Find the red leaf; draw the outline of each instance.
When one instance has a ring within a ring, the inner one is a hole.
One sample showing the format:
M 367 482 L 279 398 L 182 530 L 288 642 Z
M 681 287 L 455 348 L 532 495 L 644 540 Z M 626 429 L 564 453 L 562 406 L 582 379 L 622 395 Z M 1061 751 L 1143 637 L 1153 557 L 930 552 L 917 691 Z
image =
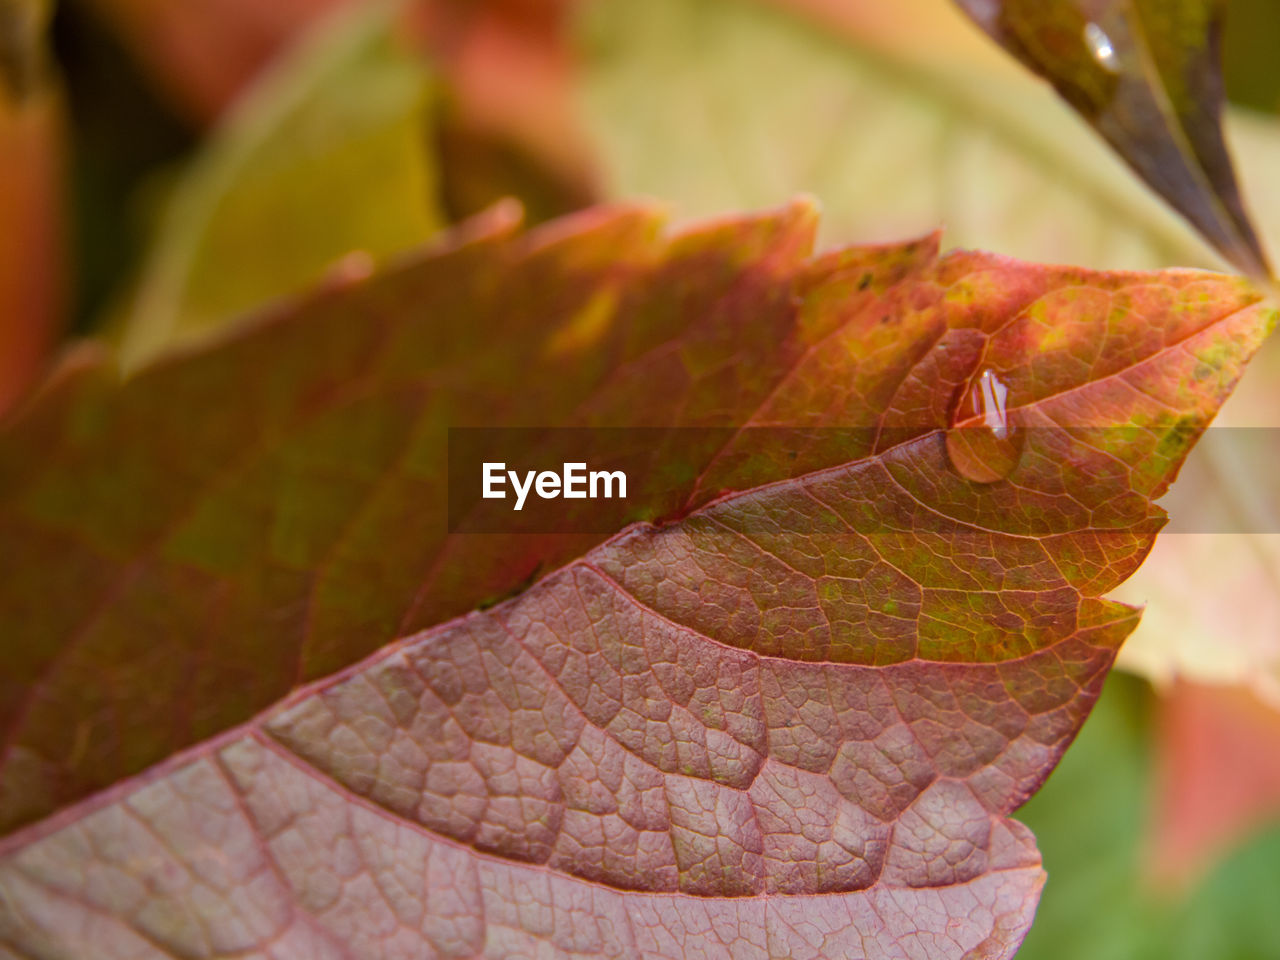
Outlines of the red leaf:
M 1159 728 L 1160 766 L 1152 856 L 1152 875 L 1163 884 L 1190 885 L 1234 845 L 1263 824 L 1280 819 L 1280 711 L 1245 687 L 1216 687 L 1179 682 L 1161 697 Z
M 390 275 L 322 295 L 211 350 L 160 366 L 119 387 L 86 375 L 49 394 L 0 445 L 0 524 L 23 560 L 0 571 L 7 743 L 3 788 L 10 823 L 33 817 L 192 742 L 203 727 L 217 737 L 0 841 L 0 938 L 20 954 L 360 956 L 580 956 L 1009 957 L 1027 929 L 1043 877 L 1030 835 L 1007 817 L 1041 783 L 1081 724 L 1136 611 L 1098 598 L 1141 561 L 1163 516 L 1154 504 L 1272 321 L 1244 282 L 1200 273 L 1102 274 L 963 252 L 937 258 L 931 243 L 807 256 L 814 218 L 804 207 L 783 215 L 709 225 L 660 242 L 646 213 L 601 210 L 521 238 L 494 233 L 443 249 Z M 632 525 L 617 535 L 446 535 L 440 476 L 447 423 L 655 425 L 663 437 L 635 472 L 636 510 L 685 515 L 666 526 Z M 997 373 L 1022 449 L 1007 478 L 976 485 L 955 472 L 946 452 L 956 399 L 986 371 Z M 524 580 L 535 558 L 554 572 L 504 603 L 412 635 L 244 723 L 267 697 L 379 646 L 397 623 L 434 624 Z M 715 447 L 680 444 L 689 427 L 799 427 L 786 435 L 737 428 Z

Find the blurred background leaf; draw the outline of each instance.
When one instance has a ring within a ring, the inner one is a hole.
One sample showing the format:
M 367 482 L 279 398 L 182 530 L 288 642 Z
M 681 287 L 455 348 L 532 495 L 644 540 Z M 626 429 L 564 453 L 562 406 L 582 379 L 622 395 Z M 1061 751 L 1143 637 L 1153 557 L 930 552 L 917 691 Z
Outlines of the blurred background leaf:
M 1175 207 L 1237 270 L 1264 282 L 1270 279 L 1270 268 L 1244 206 L 1222 133 L 1223 87 L 1220 44 L 1226 3 L 1216 0 L 954 0 L 984 30 L 1027 68 L 1046 79 L 1094 128 L 1148 185 Z
M 0 417 L 37 381 L 58 337 L 63 321 L 67 281 L 64 239 L 63 179 L 65 155 L 65 103 L 47 69 L 45 30 L 49 5 L 41 0 L 0 0 Z
M 1176 891 L 1194 881 L 1253 831 L 1280 819 L 1280 712 L 1246 688 L 1203 685 L 1179 681 L 1161 696 L 1157 735 L 1159 755 L 1156 801 L 1157 815 L 1151 840 L 1152 877 Z
M 598 144 L 606 186 L 615 193 L 653 195 L 673 204 L 681 215 L 720 213 L 804 189 L 822 199 L 827 242 L 898 237 L 946 225 L 950 242 L 1049 261 L 1136 268 L 1220 264 L 1220 260 L 1113 156 L 1053 93 L 997 51 L 974 44 L 983 39 L 947 0 L 904 0 L 873 16 L 857 3 L 838 8 L 820 0 L 766 3 L 737 0 L 614 0 L 585 5 L 582 29 L 584 113 Z M 1260 156 L 1248 173 L 1280 163 L 1280 123 L 1248 122 L 1249 148 Z M 1255 205 L 1269 228 L 1280 231 L 1280 188 L 1263 172 Z
M 473 216 L 509 194 L 521 199 L 528 223 L 535 223 L 587 206 L 597 198 L 594 158 L 574 110 L 575 69 L 569 31 L 573 0 L 420 0 L 410 6 L 415 37 L 439 65 L 445 88 L 436 118 L 434 141 L 440 166 L 441 196 L 446 210 L 455 221 Z
M 427 146 L 432 75 L 424 60 L 396 36 L 397 3 L 381 2 L 346 7 L 313 27 L 224 119 L 172 190 L 121 332 L 121 360 L 130 369 L 184 336 L 210 330 L 267 302 L 315 283 L 338 259 L 354 252 L 372 269 L 374 262 L 422 243 L 443 224 L 436 200 L 435 164 Z
M 1274 908 L 1280 897 L 1280 822 L 1272 818 L 1266 828 L 1243 839 L 1186 890 L 1174 892 L 1155 882 L 1148 811 L 1159 790 L 1169 787 L 1158 779 L 1151 749 L 1159 706 L 1146 684 L 1123 674 L 1113 674 L 1089 721 L 1044 788 L 1017 814 L 1036 834 L 1050 875 L 1036 920 L 1017 960 L 1267 960 L 1280 954 L 1280 916 Z
M 216 119 L 283 47 L 310 24 L 334 9 L 360 0 L 179 0 L 64 0 L 86 6 L 103 22 L 109 25 L 153 81 L 155 87 L 181 116 L 202 127 Z
M 45 36 L 50 14 L 50 0 L 0 0 L 0 84 L 7 99 L 20 102 L 36 94 L 46 83 L 47 66 Z
M 1274 60 L 1277 40 L 1280 36 L 1280 5 L 1271 0 L 1228 0 L 1224 46 L 1224 71 L 1228 95 L 1234 102 L 1263 112 L 1280 113 L 1280 70 L 1276 69 Z

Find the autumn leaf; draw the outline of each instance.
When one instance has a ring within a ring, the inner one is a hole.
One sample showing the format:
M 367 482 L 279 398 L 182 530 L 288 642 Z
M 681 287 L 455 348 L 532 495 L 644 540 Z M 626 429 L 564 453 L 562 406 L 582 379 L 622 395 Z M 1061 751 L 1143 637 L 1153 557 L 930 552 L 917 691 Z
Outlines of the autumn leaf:
M 780 214 L 714 223 L 664 238 L 647 210 L 602 209 L 519 236 L 501 216 L 391 273 L 324 291 L 207 350 L 160 364 L 117 386 L 103 368 L 71 373 L 10 429 L 0 452 L 3 622 L 4 823 L 39 821 L 2 840 L 0 933 L 21 955 L 50 956 L 104 944 L 119 953 L 147 941 L 156 954 L 277 950 L 523 952 L 541 940 L 562 954 L 671 956 L 703 947 L 727 955 L 1009 957 L 1026 931 L 1043 877 L 1031 837 L 1007 816 L 1040 785 L 1083 720 L 1137 611 L 1101 598 L 1141 562 L 1160 523 L 1159 496 L 1273 320 L 1244 282 L 1200 273 L 1105 274 L 960 251 L 938 258 L 935 240 L 809 256 L 816 218 L 802 205 Z M 637 510 L 682 517 L 604 535 L 449 535 L 439 474 L 450 423 L 660 427 L 674 439 L 637 468 Z M 948 457 L 960 397 L 984 376 L 998 375 L 1021 450 L 1006 479 L 975 485 Z M 716 448 L 678 445 L 689 427 L 737 428 Z M 541 572 L 541 580 L 483 612 L 466 612 Z M 786 426 L 793 449 L 773 450 L 759 438 Z M 685 480 L 654 482 L 674 450 Z M 145 903 L 113 895 L 138 883 L 156 892 Z
M 1207 265 L 1218 261 L 1193 232 L 1154 199 L 1056 95 L 981 35 L 950 0 L 899 0 L 893 4 L 842 3 L 837 0 L 643 0 L 585 5 L 579 28 L 588 121 L 599 145 L 611 193 L 661 195 L 681 214 L 706 214 L 760 202 L 781 192 L 808 188 L 823 199 L 825 238 L 881 237 L 946 222 L 950 241 L 1054 261 L 1113 266 Z M 1142 623 L 1121 654 L 1120 665 L 1163 683 L 1173 672 L 1210 682 L 1247 683 L 1275 698 L 1280 687 L 1280 609 L 1274 589 L 1280 567 L 1273 487 L 1275 460 L 1262 440 L 1245 441 L 1248 458 L 1230 457 L 1232 430 L 1218 431 L 1191 454 L 1175 492 L 1182 528 L 1196 531 L 1161 538 L 1144 567 L 1121 588 L 1120 600 L 1149 605 Z M 1272 118 L 1237 111 L 1228 117 L 1241 173 L 1271 244 L 1280 239 L 1280 125 Z M 1274 428 L 1276 401 L 1268 357 L 1227 407 L 1233 425 Z M 1229 522 L 1199 519 L 1206 503 L 1232 507 Z
M 1271 277 L 1266 256 L 1245 211 L 1221 129 L 1224 100 L 1220 47 L 1225 4 L 1219 0 L 1180 0 L 1160 3 L 1129 0 L 1085 3 L 1080 0 L 956 0 L 978 24 L 1025 65 L 1045 78 L 1125 159 L 1146 182 L 1193 223 L 1234 266 L 1262 281 Z
M 1118 590 L 1118 599 L 1147 605 L 1149 614 L 1126 646 L 1120 665 L 1150 678 L 1159 688 L 1167 687 L 1180 678 L 1199 684 L 1245 687 L 1280 709 L 1280 539 L 1280 502 L 1272 479 L 1280 467 L 1280 449 L 1276 442 L 1276 380 L 1280 370 L 1280 340 L 1265 343 L 1252 364 L 1253 372 L 1227 402 L 1215 424 L 1187 462 L 1166 505 L 1175 514 L 1175 534 L 1162 537 L 1138 573 Z

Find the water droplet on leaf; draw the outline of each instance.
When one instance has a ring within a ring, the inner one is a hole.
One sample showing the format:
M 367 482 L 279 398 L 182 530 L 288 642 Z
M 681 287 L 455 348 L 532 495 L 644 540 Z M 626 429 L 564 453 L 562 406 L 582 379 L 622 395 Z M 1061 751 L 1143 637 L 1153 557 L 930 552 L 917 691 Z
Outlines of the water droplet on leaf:
M 946 436 L 947 451 L 953 467 L 968 480 L 979 483 L 991 483 L 1005 478 L 1016 468 L 1021 456 L 1023 443 L 1022 430 L 1009 424 L 1007 412 L 1008 388 L 993 371 L 984 368 L 963 390 L 951 418 L 951 425 Z
M 1110 36 L 1096 23 L 1088 22 L 1084 28 L 1083 34 L 1085 42 L 1096 61 L 1105 69 L 1112 73 L 1118 73 L 1120 68 L 1119 59 Z

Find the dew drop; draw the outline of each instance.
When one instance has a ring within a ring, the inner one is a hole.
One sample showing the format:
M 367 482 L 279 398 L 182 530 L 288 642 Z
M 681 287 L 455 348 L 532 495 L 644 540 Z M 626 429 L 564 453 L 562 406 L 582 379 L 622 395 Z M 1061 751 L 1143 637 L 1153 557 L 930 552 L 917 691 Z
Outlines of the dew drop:
M 1109 35 L 1097 24 L 1092 21 L 1085 25 L 1083 33 L 1084 40 L 1094 58 L 1103 68 L 1112 73 L 1118 73 L 1120 68 L 1119 60 L 1113 43 Z
M 984 368 L 961 392 L 946 435 L 947 452 L 953 466 L 966 479 L 979 483 L 991 483 L 1005 478 L 1015 469 L 1021 457 L 1023 442 L 1022 431 L 1009 423 L 1007 411 L 1008 388 L 993 371 Z

